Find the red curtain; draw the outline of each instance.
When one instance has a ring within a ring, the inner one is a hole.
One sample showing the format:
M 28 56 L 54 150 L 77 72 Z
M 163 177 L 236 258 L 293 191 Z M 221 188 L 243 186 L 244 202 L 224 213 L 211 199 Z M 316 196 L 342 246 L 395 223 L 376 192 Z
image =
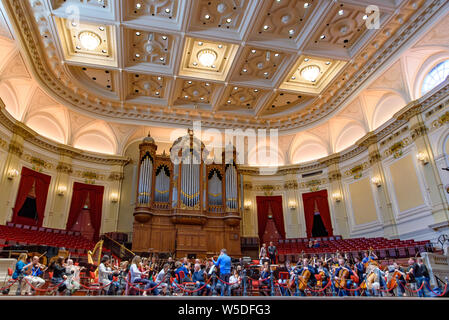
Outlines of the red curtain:
M 71 204 L 70 208 L 69 215 L 66 226 L 66 230 L 71 230 L 78 218 L 85 203 L 88 196 L 89 196 L 89 205 L 90 219 L 93 227 L 95 231 L 94 238 L 96 241 L 99 237 L 99 234 L 101 226 L 102 210 L 103 195 L 104 191 L 104 186 L 99 186 L 75 182 L 73 186 L 73 191 Z
M 268 218 L 269 207 L 271 207 L 271 211 L 276 228 L 283 239 L 285 239 L 285 231 L 283 214 L 282 201 L 282 196 L 257 196 L 256 199 L 257 204 L 258 226 L 258 231 L 259 237 L 262 241 L 263 236 L 266 226 Z
M 306 193 L 302 194 L 306 224 L 307 234 L 308 238 L 312 236 L 312 232 L 313 222 L 315 210 L 315 201 L 322 220 L 324 225 L 328 232 L 328 236 L 332 236 L 333 234 L 332 226 L 329 208 L 328 201 L 328 195 L 327 190 L 321 190 L 316 192 Z
M 14 208 L 13 209 L 13 215 L 12 222 L 16 223 L 41 227 L 43 222 L 45 212 L 45 208 L 51 176 L 43 174 L 33 170 L 23 167 L 21 174 L 21 178 Z M 36 207 L 38 218 L 37 220 L 18 216 L 18 213 L 22 207 L 28 195 L 32 188 L 34 182 L 35 185 Z

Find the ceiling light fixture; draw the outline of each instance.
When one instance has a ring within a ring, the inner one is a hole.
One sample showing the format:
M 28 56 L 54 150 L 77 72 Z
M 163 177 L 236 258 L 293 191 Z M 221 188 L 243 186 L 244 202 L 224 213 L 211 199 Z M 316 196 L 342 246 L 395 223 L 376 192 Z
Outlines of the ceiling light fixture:
M 279 53 L 275 53 L 275 55 L 273 56 L 278 57 L 279 55 Z
M 269 28 L 269 26 L 268 25 L 264 25 L 263 28 L 264 30 L 268 30 Z
M 141 33 L 137 31 L 135 34 L 138 36 L 142 35 L 141 34 Z
M 332 63 L 329 61 L 328 61 L 324 64 L 329 65 Z
M 227 23 L 231 23 L 232 21 L 233 20 L 229 18 L 226 20 Z
M 159 61 L 164 61 L 166 59 L 163 57 L 158 58 L 161 60 Z
M 307 62 L 309 61 L 309 58 L 305 58 L 304 61 Z
M 104 31 L 106 29 L 102 26 L 100 26 L 99 29 L 100 31 Z
M 310 5 L 310 3 L 305 3 L 304 6 L 304 8 L 308 8 Z
M 192 84 L 192 81 L 188 81 L 188 84 Z
M 292 29 L 290 29 L 289 32 L 290 35 L 292 35 L 296 32 Z
M 297 78 L 294 76 L 292 76 L 291 79 L 294 80 Z
M 252 49 L 251 52 L 251 53 L 255 54 L 253 53 L 256 53 L 256 50 Z
M 220 49 L 223 48 L 223 45 L 219 44 L 221 45 L 218 45 L 219 50 Z
M 363 16 L 363 20 L 365 20 L 369 17 L 366 15 L 365 15 Z
M 210 18 L 210 15 L 208 14 L 207 14 L 203 17 L 207 20 L 211 19 Z
M 239 88 L 236 86 L 235 85 L 234 90 L 237 90 Z
M 325 35 L 324 34 L 320 36 L 321 41 L 322 40 L 325 39 Z
M 203 45 L 203 42 L 199 41 L 201 42 L 198 42 L 198 45 L 201 46 Z
M 101 42 L 101 38 L 96 34 L 92 32 L 86 31 L 84 31 L 79 34 L 79 39 L 83 47 L 88 50 L 94 50 L 99 46 Z
M 344 14 L 344 10 L 342 9 L 338 11 L 338 13 L 340 16 Z
M 165 11 L 166 13 L 170 13 L 171 10 L 168 8 L 166 8 Z
M 198 52 L 197 57 L 201 65 L 205 66 L 206 67 L 213 67 L 213 63 L 216 61 L 217 55 L 213 50 L 207 49 L 205 49 Z
M 193 65 L 196 66 L 199 64 L 197 62 L 193 62 Z
M 161 81 L 159 80 L 162 80 L 162 77 L 158 76 L 157 79 L 157 80 Z
M 258 89 L 254 89 L 254 92 L 258 92 Z
M 245 69 L 241 70 L 246 73 L 247 71 L 246 67 Z
M 136 5 L 136 9 L 140 9 L 142 5 L 141 3 L 137 3 Z
M 164 40 L 167 40 L 167 36 L 162 36 L 163 41 Z
M 301 70 L 301 76 L 305 79 L 311 82 L 315 82 L 318 77 L 320 73 L 320 69 L 318 66 L 314 65 L 311 65 L 306 67 Z
M 213 64 L 211 67 L 212 68 L 216 68 L 216 65 Z

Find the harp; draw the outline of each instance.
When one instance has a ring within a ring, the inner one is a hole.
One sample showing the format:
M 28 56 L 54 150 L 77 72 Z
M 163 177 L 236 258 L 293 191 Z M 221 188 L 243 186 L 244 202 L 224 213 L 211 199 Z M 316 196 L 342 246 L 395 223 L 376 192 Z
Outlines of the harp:
M 99 267 L 101 261 L 101 257 L 103 245 L 103 240 L 99 240 L 101 241 L 98 241 L 92 251 L 89 250 L 87 254 L 88 262 L 90 265 L 95 266 L 96 266 L 95 273 L 96 278 L 98 275 L 98 265 Z

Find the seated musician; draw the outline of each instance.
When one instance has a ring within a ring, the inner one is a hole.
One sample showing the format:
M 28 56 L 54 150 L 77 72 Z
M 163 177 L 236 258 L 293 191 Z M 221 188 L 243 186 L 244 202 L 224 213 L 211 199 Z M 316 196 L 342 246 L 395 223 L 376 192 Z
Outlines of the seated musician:
M 39 263 L 39 257 L 35 256 L 32 258 L 32 262 L 27 265 L 23 267 L 22 271 L 24 271 L 26 275 L 24 279 L 26 280 L 25 283 L 25 294 L 27 295 L 31 295 L 31 287 L 39 288 L 45 284 L 45 280 L 40 277 L 44 274 L 43 273 L 47 268 Z
M 238 270 L 236 269 L 235 268 L 230 278 L 231 288 L 231 294 L 237 292 L 241 285 L 240 282 L 240 275 Z
M 70 290 L 71 294 L 80 289 L 80 272 L 86 268 L 84 267 L 80 267 L 73 264 L 73 260 L 72 259 L 68 259 L 67 261 L 66 270 L 67 277 L 66 284 L 68 290 Z
M 262 295 L 268 295 L 268 292 L 267 287 L 269 290 L 270 286 L 270 273 L 268 264 L 265 264 L 263 267 L 261 274 L 260 272 L 259 283 L 259 290 Z M 265 287 L 267 288 L 262 288 Z
M 105 255 L 101 260 L 101 262 L 98 268 L 98 276 L 99 282 L 101 286 L 105 286 L 104 290 L 106 291 L 108 295 L 115 295 L 118 288 L 118 283 L 113 282 L 113 277 L 114 275 L 118 275 L 119 271 L 117 270 L 112 270 L 109 256 Z
M 317 281 L 317 286 L 321 288 L 322 288 L 326 287 L 331 276 L 331 275 L 328 269 L 324 266 L 324 262 L 320 259 L 318 260 L 317 261 L 316 272 L 315 277 Z
M 17 263 L 16 263 L 14 272 L 12 276 L 12 279 L 18 281 L 19 285 L 18 284 L 16 295 L 20 295 L 21 293 L 21 285 L 22 279 L 24 275 L 23 273 L 23 269 L 27 264 L 27 257 L 28 257 L 26 253 L 20 253 Z
M 400 266 L 397 262 L 394 262 L 393 265 L 393 274 L 394 276 L 396 272 L 397 277 L 396 280 L 397 284 L 398 296 L 406 296 L 405 288 L 406 284 L 406 272 L 404 268 Z
M 309 286 L 310 282 L 313 282 L 314 276 L 316 272 L 315 273 L 315 268 L 309 264 L 309 259 L 304 257 L 302 266 L 298 271 L 298 285 L 301 289 L 299 291 L 301 296 L 305 296 L 305 289 Z
M 339 258 L 338 261 L 339 265 L 335 270 L 334 279 L 334 283 L 333 285 L 336 289 L 338 296 L 347 296 L 348 294 L 347 290 L 348 286 L 348 281 L 347 281 L 353 273 L 353 272 L 350 267 L 346 264 L 346 262 L 344 258 Z
M 157 275 L 156 279 L 156 283 L 158 284 L 160 283 L 159 287 L 163 288 L 162 289 L 162 292 L 164 295 L 167 294 L 167 290 L 170 279 L 170 275 L 169 270 L 170 265 L 167 263 L 166 263 Z
M 175 281 L 180 284 L 181 284 L 184 282 L 191 282 L 191 280 L 189 277 L 189 271 L 186 266 L 187 265 L 183 265 L 180 261 L 177 261 L 175 264 L 176 269 L 175 272 L 176 279 Z
M 365 251 L 364 254 L 364 258 L 362 259 L 362 263 L 365 264 L 370 261 L 373 260 L 378 259 L 378 257 L 373 253 L 375 252 L 371 252 L 371 254 L 367 251 Z
M 201 269 L 201 265 L 197 262 L 194 266 L 194 270 L 192 278 L 192 281 L 195 282 L 195 288 L 198 289 L 204 286 L 206 282 L 206 280 L 207 274 L 205 269 Z M 209 295 L 211 286 L 208 283 L 204 288 L 195 293 L 195 295 L 203 295 L 204 291 L 207 295 Z
M 354 264 L 355 270 L 359 279 L 360 284 L 362 282 L 364 278 L 365 268 L 364 264 L 362 263 L 359 257 L 355 257 L 354 260 L 355 260 Z
M 281 293 L 284 296 L 290 295 L 290 291 L 288 290 L 289 278 L 292 273 L 293 270 L 291 266 L 289 261 L 286 261 L 283 267 L 280 268 L 281 272 L 284 272 L 289 274 L 288 277 L 282 278 L 280 277 L 278 281 Z
M 158 288 L 155 288 L 156 284 L 152 281 L 144 277 L 147 273 L 148 275 L 149 270 L 142 272 L 140 271 L 138 266 L 141 264 L 141 257 L 137 255 L 135 255 L 131 263 L 130 272 L 131 283 L 135 284 L 139 283 L 141 284 L 145 284 L 145 290 L 152 288 L 153 288 L 155 289 L 152 290 L 153 295 L 158 295 L 159 293 Z M 143 296 L 147 296 L 147 291 L 143 292 Z
M 66 269 L 63 262 L 65 258 L 61 257 L 58 257 L 56 261 L 48 268 L 53 271 L 53 276 L 51 280 L 52 285 L 57 286 L 55 285 L 59 285 L 57 290 L 60 295 L 67 289 L 66 284 L 64 283 L 67 278 Z

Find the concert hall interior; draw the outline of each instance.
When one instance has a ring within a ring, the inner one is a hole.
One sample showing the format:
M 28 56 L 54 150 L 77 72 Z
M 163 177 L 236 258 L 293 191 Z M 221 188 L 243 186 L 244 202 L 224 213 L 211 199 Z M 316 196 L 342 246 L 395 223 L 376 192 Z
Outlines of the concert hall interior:
M 435 0 L 0 0 L 0 296 L 30 295 L 63 296 L 131 295 L 136 296 L 310 296 L 433 297 L 448 296 L 449 248 L 449 1 Z

